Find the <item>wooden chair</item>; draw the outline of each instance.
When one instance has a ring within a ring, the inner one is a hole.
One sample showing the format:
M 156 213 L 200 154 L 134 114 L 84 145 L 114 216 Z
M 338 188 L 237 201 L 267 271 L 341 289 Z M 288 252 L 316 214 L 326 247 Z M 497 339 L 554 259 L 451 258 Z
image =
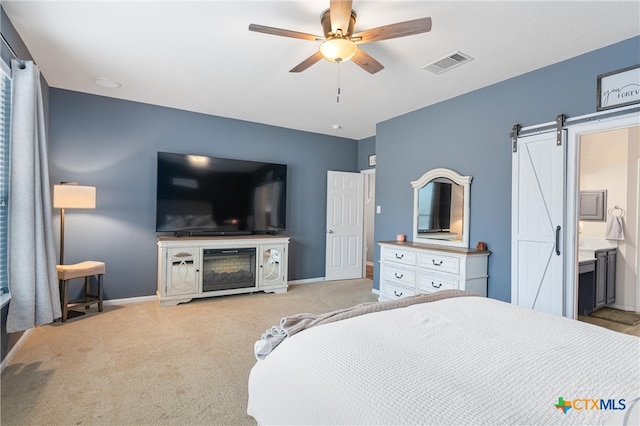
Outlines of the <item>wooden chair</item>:
M 70 308 L 81 306 L 85 306 L 87 310 L 91 304 L 97 303 L 99 312 L 103 312 L 103 275 L 105 272 L 105 263 L 94 261 L 85 261 L 79 263 L 67 265 L 57 265 L 57 273 L 59 281 L 62 313 L 62 323 L 67 320 Z M 84 297 L 77 300 L 69 301 L 69 281 L 78 278 L 84 278 L 85 287 L 84 292 Z M 97 293 L 91 293 L 90 278 L 97 275 Z

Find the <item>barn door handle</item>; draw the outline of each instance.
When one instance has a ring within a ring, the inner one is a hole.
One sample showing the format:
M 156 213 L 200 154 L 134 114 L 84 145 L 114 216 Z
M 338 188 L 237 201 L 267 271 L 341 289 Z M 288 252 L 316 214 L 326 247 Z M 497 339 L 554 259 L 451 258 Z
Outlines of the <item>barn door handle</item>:
M 560 244 L 560 236 L 561 226 L 558 225 L 556 228 L 555 241 L 555 251 L 557 256 L 560 256 L 561 253 L 559 248 Z

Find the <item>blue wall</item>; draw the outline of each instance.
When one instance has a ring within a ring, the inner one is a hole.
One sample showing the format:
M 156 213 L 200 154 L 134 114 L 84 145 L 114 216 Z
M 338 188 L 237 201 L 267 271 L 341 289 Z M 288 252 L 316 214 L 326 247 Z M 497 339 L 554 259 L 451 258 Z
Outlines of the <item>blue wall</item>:
M 428 170 L 439 167 L 451 168 L 464 175 L 473 175 L 471 190 L 470 246 L 474 247 L 478 241 L 486 241 L 490 250 L 488 296 L 510 302 L 511 182 L 511 166 L 512 156 L 509 135 L 512 126 L 517 123 L 525 126 L 554 121 L 558 113 L 572 117 L 596 112 L 596 83 L 598 75 L 640 63 L 640 36 L 458 97 L 378 124 L 376 134 L 376 203 L 383 210 L 376 217 L 375 240 L 392 240 L 397 232 L 412 235 L 413 192 L 410 183 Z M 443 74 L 441 84 L 447 84 L 447 74 Z M 374 287 L 379 288 L 377 268 Z M 377 249 L 376 262 L 380 257 Z
M 289 256 L 289 280 L 324 277 L 325 256 L 326 170 L 358 171 L 358 141 L 304 132 L 80 93 L 52 88 L 50 102 L 50 120 L 49 161 L 51 182 L 74 181 L 97 187 L 97 208 L 93 210 L 67 210 L 65 217 L 65 262 L 70 263 L 88 259 L 105 261 L 107 265 L 104 293 L 107 299 L 154 295 L 156 291 L 157 263 L 155 221 L 156 181 L 156 156 L 158 151 L 174 152 L 283 163 L 288 165 L 287 212 L 287 232 L 291 237 Z
M 368 157 L 375 154 L 375 136 L 358 141 L 358 170 L 363 170 L 375 168 L 375 166 L 370 167 L 368 164 Z

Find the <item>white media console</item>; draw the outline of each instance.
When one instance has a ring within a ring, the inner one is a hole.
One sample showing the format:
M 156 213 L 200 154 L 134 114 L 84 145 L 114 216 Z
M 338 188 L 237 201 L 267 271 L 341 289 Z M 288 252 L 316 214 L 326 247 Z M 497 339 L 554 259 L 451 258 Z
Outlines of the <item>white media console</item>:
M 158 251 L 158 284 L 157 295 L 161 306 L 173 306 L 198 298 L 264 291 L 265 292 L 283 293 L 287 291 L 287 266 L 289 237 L 284 235 L 242 235 L 244 236 L 202 237 L 180 237 L 160 236 L 157 241 Z

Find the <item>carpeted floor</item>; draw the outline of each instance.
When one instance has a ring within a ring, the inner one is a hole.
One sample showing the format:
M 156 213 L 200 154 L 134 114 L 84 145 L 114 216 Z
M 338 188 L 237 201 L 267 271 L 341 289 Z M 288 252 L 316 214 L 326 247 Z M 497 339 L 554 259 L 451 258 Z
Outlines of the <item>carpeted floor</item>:
M 373 293 L 371 279 L 325 282 L 290 286 L 287 294 L 266 294 L 262 293 L 195 300 L 175 307 L 160 308 L 156 301 L 121 305 L 106 305 L 102 314 L 94 307 L 89 310 L 89 314 L 69 321 L 35 328 L 2 373 L 0 421 L 2 425 L 86 425 L 90 424 L 135 425 L 165 424 L 180 425 L 221 425 L 256 424 L 246 413 L 247 383 L 250 370 L 254 364 L 253 344 L 266 329 L 278 323 L 282 316 L 300 312 L 322 313 L 378 299 Z

